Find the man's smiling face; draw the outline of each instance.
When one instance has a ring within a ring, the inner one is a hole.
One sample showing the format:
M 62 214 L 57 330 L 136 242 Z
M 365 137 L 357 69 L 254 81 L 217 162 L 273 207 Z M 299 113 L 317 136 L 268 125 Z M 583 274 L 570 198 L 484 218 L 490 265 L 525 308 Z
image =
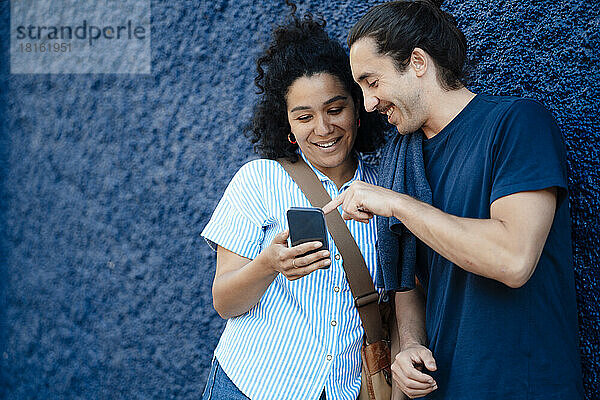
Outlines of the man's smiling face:
M 353 77 L 363 91 L 365 107 L 368 112 L 377 111 L 388 116 L 388 122 L 395 126 L 400 134 L 407 134 L 418 130 L 426 122 L 426 115 L 422 97 L 422 92 L 413 65 L 409 64 L 404 72 L 399 72 L 395 61 L 389 56 L 378 53 L 375 40 L 369 37 L 365 37 L 354 43 L 350 50 L 350 61 Z

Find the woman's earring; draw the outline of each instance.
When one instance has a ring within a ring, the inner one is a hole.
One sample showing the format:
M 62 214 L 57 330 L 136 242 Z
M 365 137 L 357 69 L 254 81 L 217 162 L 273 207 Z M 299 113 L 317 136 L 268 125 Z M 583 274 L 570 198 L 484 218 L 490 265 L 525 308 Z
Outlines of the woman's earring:
M 357 121 L 357 127 L 360 128 L 361 122 L 360 123 L 360 118 L 358 118 Z
M 288 139 L 291 144 L 297 144 L 297 142 L 295 138 L 291 132 L 288 135 Z

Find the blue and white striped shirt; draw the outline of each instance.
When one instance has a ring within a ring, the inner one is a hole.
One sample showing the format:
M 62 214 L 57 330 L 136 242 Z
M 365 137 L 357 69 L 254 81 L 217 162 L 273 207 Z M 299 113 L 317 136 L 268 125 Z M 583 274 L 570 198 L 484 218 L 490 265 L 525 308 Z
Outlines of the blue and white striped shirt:
M 289 281 L 283 275 L 278 275 L 255 306 L 243 315 L 229 319 L 215 351 L 215 355 L 223 369 L 240 390 L 251 399 L 278 400 L 318 399 L 325 388 L 328 400 L 356 400 L 360 387 L 360 352 L 363 330 L 343 268 L 341 256 L 330 235 L 329 242 L 332 263 L 330 268 L 316 271 L 295 281 Z M 272 242 L 275 235 L 287 228 L 286 211 L 291 207 L 309 207 L 310 203 L 295 183 L 275 160 L 258 159 L 245 164 L 234 176 L 202 234 L 207 240 L 246 258 L 253 259 Z M 375 244 L 376 238 L 375 218 L 366 224 L 351 220 L 346 222 L 364 257 L 373 278 L 375 276 L 376 260 Z M 375 171 L 358 157 L 358 166 L 353 178 L 338 191 L 334 183 L 309 163 L 332 198 L 337 197 L 354 179 L 376 184 Z

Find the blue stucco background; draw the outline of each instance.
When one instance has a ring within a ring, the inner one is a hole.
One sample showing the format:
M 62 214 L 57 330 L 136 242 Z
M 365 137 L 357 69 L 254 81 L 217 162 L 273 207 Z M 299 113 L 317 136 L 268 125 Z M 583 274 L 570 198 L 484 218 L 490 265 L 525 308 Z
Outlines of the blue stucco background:
M 247 160 L 256 157 L 242 131 L 257 97 L 253 84 L 254 60 L 269 38 L 269 31 L 288 13 L 283 0 L 257 2 L 248 0 L 152 2 L 152 74 L 16 75 L 9 74 L 9 1 L 0 0 L 0 283 L 0 399 L 130 399 L 197 398 L 201 395 L 212 353 L 224 324 L 212 308 L 210 290 L 216 258 L 199 235 L 232 175 Z M 468 86 L 475 91 L 537 98 L 554 113 L 562 129 L 568 149 L 570 196 L 582 360 L 587 400 L 600 399 L 600 275 L 600 165 L 599 86 L 600 13 L 595 1 L 448 0 L 443 7 L 454 14 L 468 38 L 472 80 Z M 309 10 L 326 18 L 328 32 L 342 41 L 356 19 L 378 1 L 308 0 L 297 2 L 301 11 Z

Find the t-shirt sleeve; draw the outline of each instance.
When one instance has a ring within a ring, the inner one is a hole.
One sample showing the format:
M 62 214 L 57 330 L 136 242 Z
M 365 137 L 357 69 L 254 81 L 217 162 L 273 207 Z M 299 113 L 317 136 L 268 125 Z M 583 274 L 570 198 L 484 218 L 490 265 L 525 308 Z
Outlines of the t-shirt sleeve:
M 519 192 L 539 190 L 551 187 L 558 187 L 558 205 L 567 197 L 566 157 L 564 145 L 560 130 L 550 112 L 538 103 L 532 100 L 517 100 L 510 106 L 498 127 L 492 149 L 492 156 L 494 161 L 490 204 L 498 198 Z
M 264 228 L 267 215 L 261 188 L 262 177 L 255 163 L 250 162 L 242 167 L 236 174 L 226 189 L 211 218 L 201 234 L 215 251 L 216 244 L 246 258 L 253 259 L 259 254 L 264 237 Z

